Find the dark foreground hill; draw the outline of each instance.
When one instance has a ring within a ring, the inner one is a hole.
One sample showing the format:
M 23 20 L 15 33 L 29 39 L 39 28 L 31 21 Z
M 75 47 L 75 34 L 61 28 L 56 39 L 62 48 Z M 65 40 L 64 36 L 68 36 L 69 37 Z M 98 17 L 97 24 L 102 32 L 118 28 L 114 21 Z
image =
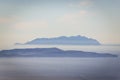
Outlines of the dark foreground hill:
M 0 51 L 0 57 L 117 57 L 117 55 L 109 54 L 105 53 L 101 53 L 89 52 L 78 51 L 72 50 L 63 50 L 56 48 L 27 48 L 25 49 L 18 49 L 4 50 Z

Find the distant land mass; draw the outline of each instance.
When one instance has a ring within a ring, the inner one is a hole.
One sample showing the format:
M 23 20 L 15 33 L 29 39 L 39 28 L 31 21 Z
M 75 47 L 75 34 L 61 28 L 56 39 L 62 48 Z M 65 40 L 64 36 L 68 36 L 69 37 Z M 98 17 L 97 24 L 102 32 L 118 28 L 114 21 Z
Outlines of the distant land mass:
M 37 45 L 41 45 L 39 44 L 44 45 L 44 44 L 47 45 L 100 45 L 100 41 L 99 43 L 97 40 L 83 36 L 78 35 L 76 36 L 71 36 L 69 37 L 63 36 L 51 38 L 37 38 L 33 40 L 29 41 L 23 44 L 30 44 Z M 17 43 L 15 44 L 19 44 L 21 43 Z
M 0 51 L 0 57 L 82 57 L 80 58 L 84 57 L 82 58 L 87 57 L 117 57 L 117 55 L 115 55 L 107 53 L 102 53 L 88 52 L 81 51 L 71 50 L 63 50 L 56 48 L 28 48 L 24 49 L 18 49 L 4 50 Z

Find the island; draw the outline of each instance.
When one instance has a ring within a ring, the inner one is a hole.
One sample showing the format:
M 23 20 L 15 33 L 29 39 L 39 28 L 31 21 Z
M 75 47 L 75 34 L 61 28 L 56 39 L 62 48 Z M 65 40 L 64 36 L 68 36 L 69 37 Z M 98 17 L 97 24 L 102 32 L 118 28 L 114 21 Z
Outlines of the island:
M 89 52 L 80 51 L 74 50 L 64 50 L 57 48 L 27 48 L 23 49 L 16 49 L 4 50 L 0 51 L 0 57 L 84 57 L 82 58 L 87 57 L 117 57 L 117 55 L 115 55 L 107 53 L 103 53 Z
M 32 45 L 100 45 L 100 42 L 95 39 L 86 37 L 84 36 L 76 35 L 78 36 L 72 36 L 68 37 L 64 36 L 49 38 L 37 38 L 30 41 L 28 41 L 25 43 L 23 44 Z M 20 45 L 22 43 L 16 43 L 16 45 Z

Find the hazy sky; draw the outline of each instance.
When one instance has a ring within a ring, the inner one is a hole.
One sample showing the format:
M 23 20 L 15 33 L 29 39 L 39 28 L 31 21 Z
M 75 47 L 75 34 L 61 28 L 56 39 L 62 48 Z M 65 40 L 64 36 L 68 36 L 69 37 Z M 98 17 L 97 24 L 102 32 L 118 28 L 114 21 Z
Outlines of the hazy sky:
M 23 43 L 29 40 L 31 40 L 38 37 L 48 37 L 65 36 L 69 36 L 80 35 L 90 37 L 96 39 L 102 43 L 105 44 L 120 44 L 120 0 L 0 0 L 0 47 L 2 47 L 14 44 L 14 43 L 19 42 Z

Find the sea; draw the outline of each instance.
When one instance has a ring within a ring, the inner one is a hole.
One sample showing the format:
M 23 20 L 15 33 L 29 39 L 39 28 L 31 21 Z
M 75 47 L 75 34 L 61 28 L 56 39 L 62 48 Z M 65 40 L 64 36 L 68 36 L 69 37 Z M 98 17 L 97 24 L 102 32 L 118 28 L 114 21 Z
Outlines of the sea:
M 115 54 L 119 56 L 117 57 L 110 57 L 92 58 L 71 58 L 67 57 L 61 58 L 51 58 L 47 57 L 41 58 L 43 57 L 31 58 L 32 57 L 27 58 L 23 57 L 25 58 L 0 58 L 0 80 L 120 80 L 120 46 L 118 45 L 101 45 L 97 46 L 93 45 L 86 46 L 72 45 L 15 45 L 5 49 L 4 50 L 12 49 L 31 48 L 48 48 L 55 47 L 64 50 L 75 50 L 91 52 L 95 52 L 104 54 L 105 53 Z

